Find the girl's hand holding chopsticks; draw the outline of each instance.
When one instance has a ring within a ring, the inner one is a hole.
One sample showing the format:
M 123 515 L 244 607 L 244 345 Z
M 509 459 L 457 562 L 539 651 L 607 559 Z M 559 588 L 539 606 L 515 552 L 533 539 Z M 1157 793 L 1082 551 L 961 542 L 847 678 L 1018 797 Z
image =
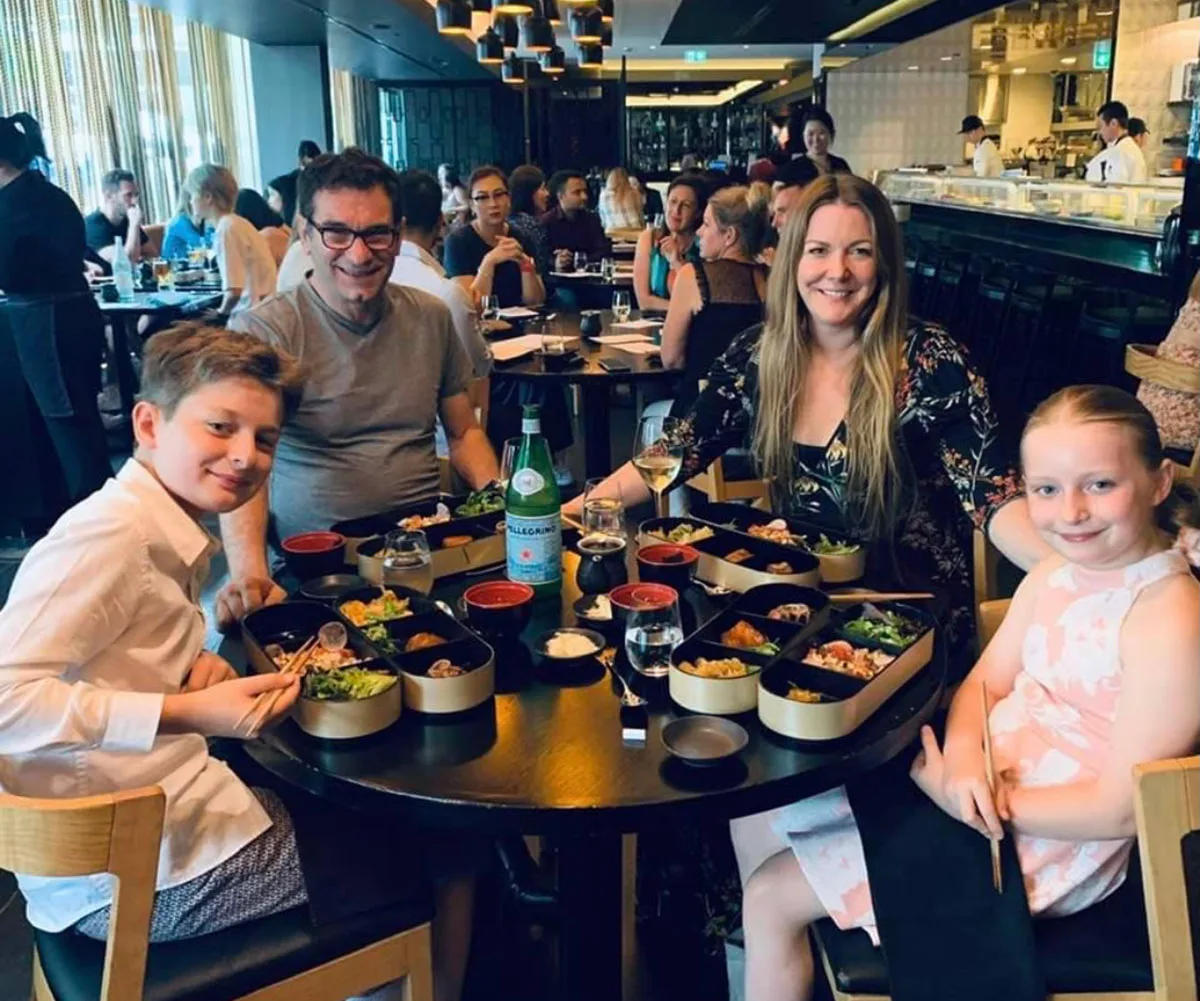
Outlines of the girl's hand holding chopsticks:
M 200 690 L 165 696 L 160 722 L 160 733 L 198 733 L 207 737 L 253 738 L 265 727 L 287 713 L 300 695 L 300 676 L 291 674 L 270 673 L 224 681 Z M 265 702 L 260 697 L 273 700 L 268 711 L 263 712 Z
M 922 749 L 909 772 L 913 781 L 947 814 L 971 827 L 987 838 L 1003 839 L 1004 832 L 986 776 L 986 765 L 981 745 L 977 755 L 966 755 L 960 751 L 949 758 L 943 754 L 931 727 L 923 726 L 921 732 Z

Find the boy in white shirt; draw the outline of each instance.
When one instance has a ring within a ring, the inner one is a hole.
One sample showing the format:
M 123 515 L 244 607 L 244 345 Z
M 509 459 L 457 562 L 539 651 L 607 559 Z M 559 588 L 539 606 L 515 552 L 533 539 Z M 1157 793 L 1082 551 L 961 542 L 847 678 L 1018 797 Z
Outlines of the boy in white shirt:
M 159 785 L 167 797 L 151 941 L 192 937 L 303 905 L 308 900 L 292 819 L 282 801 L 268 790 L 250 789 L 208 750 L 207 737 L 250 738 L 288 713 L 300 692 L 296 676 L 269 674 L 240 678 L 225 660 L 204 650 L 205 625 L 197 599 L 217 542 L 197 521 L 202 515 L 231 512 L 251 498 L 267 479 L 282 424 L 299 403 L 302 390 L 295 361 L 257 338 L 195 325 L 184 325 L 155 335 L 145 350 L 142 395 L 133 412 L 136 454 L 103 488 L 67 512 L 25 558 L 0 617 L 0 792 L 32 797 L 76 797 Z M 32 925 L 47 932 L 77 931 L 94 938 L 106 938 L 112 899 L 112 876 L 46 878 L 17 875 Z M 281 693 L 265 720 L 251 722 L 260 695 L 277 690 Z M 448 979 L 459 984 L 467 946 L 458 943 Z

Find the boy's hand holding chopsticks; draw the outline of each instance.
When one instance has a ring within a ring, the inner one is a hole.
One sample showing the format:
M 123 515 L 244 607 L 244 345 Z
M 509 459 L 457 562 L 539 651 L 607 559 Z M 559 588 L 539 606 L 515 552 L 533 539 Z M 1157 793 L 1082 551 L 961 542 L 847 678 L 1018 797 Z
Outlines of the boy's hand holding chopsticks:
M 165 696 L 159 730 L 166 733 L 198 733 L 208 737 L 254 738 L 266 726 L 274 722 L 289 711 L 300 694 L 300 675 L 267 673 L 223 681 L 206 688 Z

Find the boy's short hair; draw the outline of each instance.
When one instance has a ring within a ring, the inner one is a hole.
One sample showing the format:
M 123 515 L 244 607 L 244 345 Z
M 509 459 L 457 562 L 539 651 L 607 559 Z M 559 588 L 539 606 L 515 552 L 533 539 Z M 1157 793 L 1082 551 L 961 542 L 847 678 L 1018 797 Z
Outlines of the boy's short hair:
M 186 321 L 154 335 L 148 342 L 144 351 L 140 400 L 156 404 L 169 419 L 183 398 L 201 387 L 229 378 L 246 378 L 257 382 L 280 395 L 283 423 L 289 419 L 299 405 L 303 392 L 301 367 L 290 355 L 249 334 L 237 332 Z

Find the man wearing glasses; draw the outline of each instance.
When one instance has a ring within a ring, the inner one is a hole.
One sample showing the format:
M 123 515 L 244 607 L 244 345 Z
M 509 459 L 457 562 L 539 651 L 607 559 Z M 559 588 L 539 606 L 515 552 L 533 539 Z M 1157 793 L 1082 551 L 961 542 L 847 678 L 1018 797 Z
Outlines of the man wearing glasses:
M 501 308 L 519 306 L 539 306 L 545 301 L 545 289 L 534 264 L 534 247 L 526 245 L 521 234 L 510 228 L 508 221 L 511 207 L 506 176 L 497 167 L 485 166 L 475 170 L 470 177 L 468 188 L 474 215 L 472 224 L 454 229 L 445 239 L 443 263 L 448 276 L 457 280 L 478 299 L 490 295 L 497 296 Z
M 435 447 L 435 422 L 439 416 L 447 434 L 451 464 L 473 489 L 498 478 L 497 459 L 476 419 L 466 391 L 473 370 L 444 303 L 424 290 L 388 283 L 401 239 L 402 200 L 399 176 L 379 159 L 354 148 L 316 158 L 300 174 L 298 192 L 301 237 L 312 263 L 308 279 L 231 321 L 230 328 L 251 333 L 297 357 L 306 370 L 302 405 L 278 441 L 271 481 L 253 500 L 220 521 L 232 579 L 217 598 L 217 622 L 224 626 L 280 593 L 270 585 L 266 546 L 270 522 L 272 539 L 329 527 L 338 521 L 376 513 L 438 493 L 439 476 Z

